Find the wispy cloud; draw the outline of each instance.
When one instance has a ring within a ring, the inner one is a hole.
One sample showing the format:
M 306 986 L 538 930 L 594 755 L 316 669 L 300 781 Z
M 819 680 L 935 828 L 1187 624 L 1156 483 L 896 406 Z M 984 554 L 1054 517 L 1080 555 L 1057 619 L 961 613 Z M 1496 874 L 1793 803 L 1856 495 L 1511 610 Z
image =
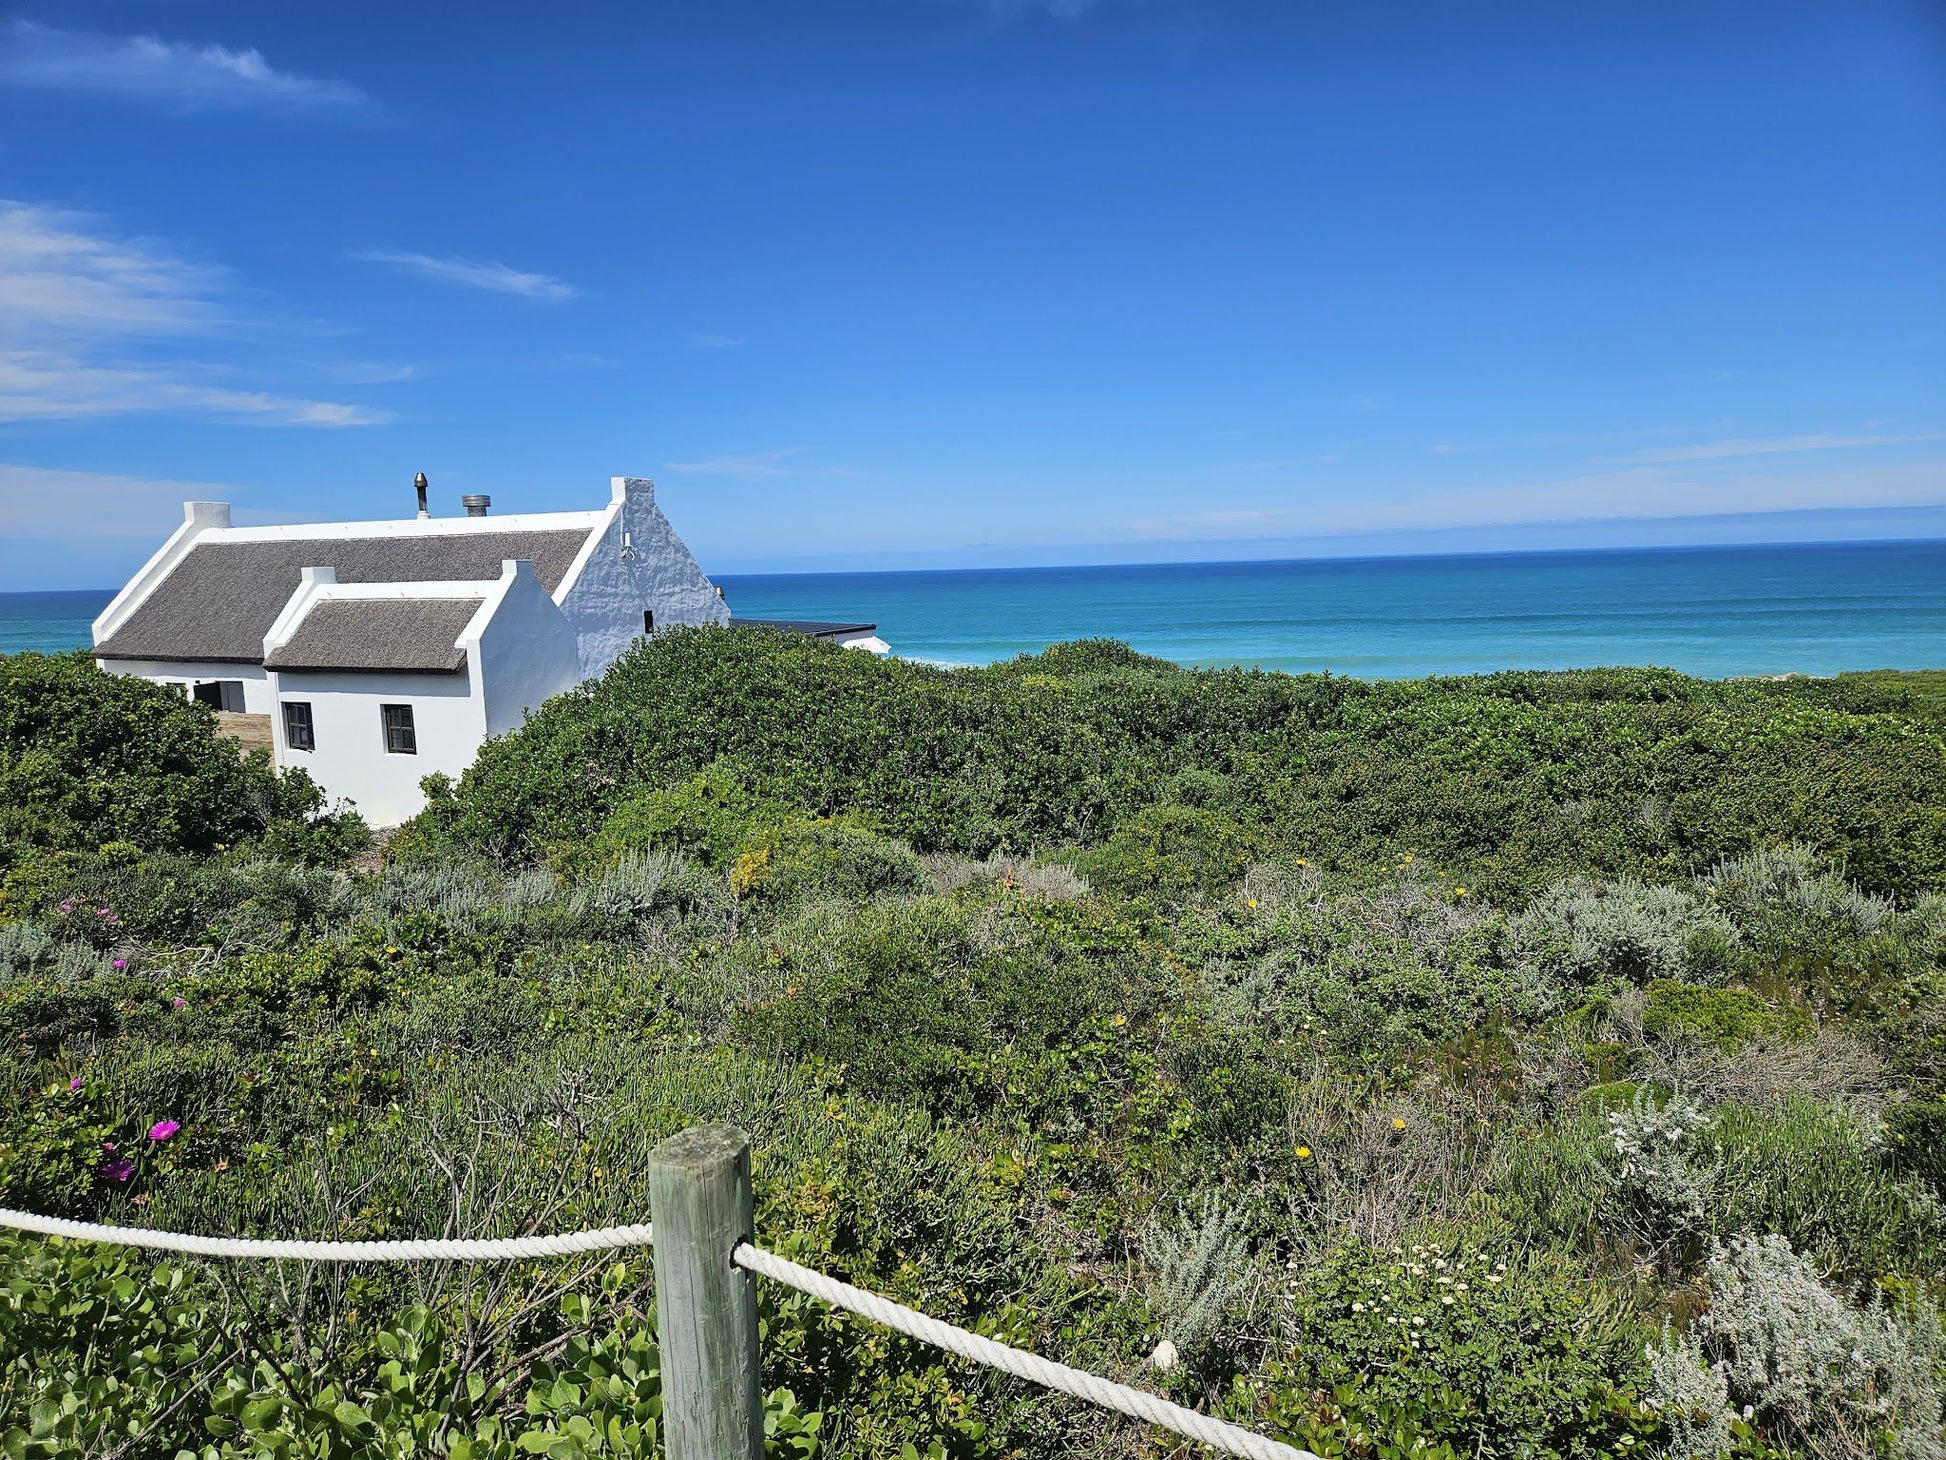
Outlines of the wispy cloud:
M 1044 14 L 1061 21 L 1075 21 L 1097 7 L 1101 0 L 979 0 L 990 15 L 999 20 L 1010 20 L 1031 14 Z
M 179 518 L 183 501 L 198 499 L 229 499 L 240 489 L 205 483 L 0 463 L 0 538 L 72 540 L 80 529 L 92 538 L 118 538 L 153 542 Z
M 356 110 L 368 106 L 369 99 L 357 86 L 341 80 L 306 76 L 273 67 L 257 49 L 168 41 L 152 36 L 116 36 L 60 30 L 15 19 L 0 40 L 0 78 L 17 85 L 112 94 L 191 108 L 251 107 L 292 111 Z
M 745 345 L 747 341 L 746 337 L 696 332 L 692 332 L 689 338 L 693 344 L 703 348 L 714 349 L 730 348 Z
M 1346 492 L 1331 500 L 1240 506 L 1127 521 L 1121 527 L 1136 539 L 1215 540 L 1334 535 L 1416 529 L 1686 517 L 1762 511 L 1946 505 L 1946 462 L 1937 460 L 1848 471 L 1746 472 L 1704 477 L 1666 465 L 1643 465 L 1553 479 L 1382 499 Z
M 241 333 L 225 304 L 234 287 L 224 271 L 179 257 L 154 242 L 116 238 L 91 217 L 60 209 L 0 200 L 0 384 L 0 421 L 95 419 L 125 414 L 170 413 L 258 423 L 321 426 L 369 425 L 386 418 L 382 412 L 351 404 L 319 400 L 239 380 L 239 368 L 186 357 L 193 344 Z
M 790 474 L 786 461 L 800 452 L 798 447 L 754 453 L 728 453 L 695 461 L 665 463 L 663 469 L 666 473 L 714 477 L 734 480 L 753 481 L 773 478 Z
M 566 300 L 577 296 L 580 291 L 573 286 L 546 274 L 519 270 L 503 263 L 426 255 L 422 253 L 386 250 L 367 250 L 353 255 L 359 260 L 401 267 L 437 281 L 496 292 L 547 300 Z
M 1939 433 L 1897 436 L 1813 434 L 1771 438 L 1743 438 L 1647 450 L 1637 453 L 1632 459 L 1645 462 L 1670 462 L 1699 461 L 1912 443 L 1943 439 Z

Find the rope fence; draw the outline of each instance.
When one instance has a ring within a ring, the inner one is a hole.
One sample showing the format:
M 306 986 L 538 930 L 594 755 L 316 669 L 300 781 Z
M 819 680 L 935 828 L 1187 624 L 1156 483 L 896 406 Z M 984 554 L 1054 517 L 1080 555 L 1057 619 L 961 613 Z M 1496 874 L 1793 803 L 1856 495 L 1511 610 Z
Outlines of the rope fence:
M 0 1208 L 0 1226 L 49 1236 L 205 1257 L 292 1260 L 330 1263 L 468 1261 L 508 1261 L 561 1256 L 652 1245 L 651 1224 L 613 1227 L 571 1234 L 500 1239 L 442 1239 L 379 1241 L 323 1241 L 213 1237 L 80 1222 Z
M 74 1221 L 0 1207 L 0 1226 L 39 1235 L 205 1257 L 338 1263 L 526 1260 L 646 1246 L 655 1250 L 664 1374 L 665 1427 L 669 1460 L 763 1460 L 762 1397 L 758 1376 L 754 1288 L 735 1281 L 731 1268 L 768 1278 L 943 1351 L 1156 1426 L 1244 1460 L 1320 1460 L 1312 1454 L 1149 1393 L 987 1338 L 765 1251 L 748 1240 L 750 1213 L 748 1142 L 739 1130 L 716 1125 L 686 1131 L 659 1146 L 651 1159 L 652 1209 L 665 1220 L 665 1241 L 656 1245 L 651 1224 L 624 1225 L 568 1234 L 494 1239 L 442 1239 L 344 1242 L 214 1237 Z

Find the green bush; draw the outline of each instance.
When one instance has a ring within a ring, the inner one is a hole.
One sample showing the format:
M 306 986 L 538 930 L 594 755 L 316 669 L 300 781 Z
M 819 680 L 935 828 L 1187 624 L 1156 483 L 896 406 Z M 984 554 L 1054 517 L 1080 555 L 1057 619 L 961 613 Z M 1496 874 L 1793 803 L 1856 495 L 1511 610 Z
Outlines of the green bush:
M 1671 979 L 1656 979 L 1648 985 L 1642 1028 L 1650 1037 L 1667 1040 L 1687 1039 L 1730 1048 L 1749 1042 L 1803 1039 L 1811 1034 L 1814 1021 L 1807 1009 L 1779 1005 L 1745 989 L 1704 987 Z
M 1099 847 L 1076 856 L 1074 866 L 1095 887 L 1125 895 L 1151 895 L 1166 900 L 1178 900 L 1195 893 L 1217 894 L 1230 888 L 1264 849 L 1263 839 L 1219 812 L 1192 806 L 1164 804 L 1137 811 Z
M 216 735 L 213 712 L 178 692 L 136 677 L 104 673 L 79 653 L 53 656 L 29 653 L 0 657 L 0 871 L 45 851 L 86 851 L 117 840 L 157 852 L 210 852 L 276 831 L 283 851 L 337 858 L 363 841 L 362 824 L 354 816 L 319 817 L 324 797 L 302 771 L 275 773 L 265 752 L 240 755 L 235 744 Z
M 1886 1111 L 1885 1135 L 1893 1164 L 1896 1168 L 1926 1182 L 1940 1198 L 1946 1198 L 1946 1100 L 1907 1100 Z
M 722 761 L 762 768 L 765 795 L 804 815 L 860 814 L 924 852 L 1096 844 L 1179 788 L 1293 851 L 1346 870 L 1367 869 L 1407 847 L 1461 875 L 1477 895 L 1534 890 L 1570 873 L 1672 881 L 1754 848 L 1796 840 L 1815 845 L 1869 892 L 1907 894 L 1946 883 L 1946 750 L 1927 728 L 1897 715 L 1815 707 L 1745 686 L 1713 684 L 1655 670 L 1512 675 L 1388 684 L 1258 673 L 1178 670 L 1104 644 L 1064 646 L 989 669 L 949 671 L 849 652 L 758 630 L 696 629 L 660 634 L 631 651 L 597 683 L 544 705 L 519 732 L 489 744 L 452 797 L 435 803 L 409 840 L 514 862 L 596 836 L 623 801 L 681 785 Z M 1189 771 L 1222 777 L 1192 789 L 1175 778 Z
M 732 889 L 738 896 L 782 904 L 821 898 L 855 899 L 885 892 L 914 892 L 929 886 L 923 862 L 908 847 L 854 821 L 835 819 L 793 819 L 762 830 L 740 845 L 731 874 Z
M 787 808 L 763 794 L 760 779 L 743 767 L 719 760 L 675 787 L 642 791 L 616 805 L 590 843 L 574 845 L 555 858 L 577 866 L 596 865 L 622 854 L 658 848 L 674 850 L 712 866 L 728 865 L 761 825 L 781 819 Z
M 1649 1439 L 1659 1426 L 1640 1400 L 1646 1381 L 1642 1329 L 1585 1273 L 1562 1259 L 1535 1256 L 1503 1238 L 1460 1235 L 1412 1242 L 1389 1251 L 1352 1247 L 1302 1275 L 1293 1297 L 1289 1336 L 1245 1392 L 1281 1432 L 1300 1444 L 1332 1443 L 1350 1454 L 1373 1453 L 1404 1427 L 1402 1456 L 1444 1443 L 1457 1455 L 1492 1457 L 1609 1457 Z

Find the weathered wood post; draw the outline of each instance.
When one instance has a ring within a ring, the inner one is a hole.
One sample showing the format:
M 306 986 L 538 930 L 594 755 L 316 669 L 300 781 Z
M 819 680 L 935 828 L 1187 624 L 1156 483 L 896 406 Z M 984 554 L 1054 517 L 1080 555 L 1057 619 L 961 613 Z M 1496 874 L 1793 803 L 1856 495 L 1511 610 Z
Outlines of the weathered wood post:
M 650 1195 L 663 1394 L 663 1427 L 668 1460 L 762 1460 L 764 1447 L 756 1298 L 753 1276 L 732 1264 L 732 1248 L 753 1235 L 749 1140 L 742 1131 L 725 1123 L 689 1128 L 657 1144 L 650 1156 Z

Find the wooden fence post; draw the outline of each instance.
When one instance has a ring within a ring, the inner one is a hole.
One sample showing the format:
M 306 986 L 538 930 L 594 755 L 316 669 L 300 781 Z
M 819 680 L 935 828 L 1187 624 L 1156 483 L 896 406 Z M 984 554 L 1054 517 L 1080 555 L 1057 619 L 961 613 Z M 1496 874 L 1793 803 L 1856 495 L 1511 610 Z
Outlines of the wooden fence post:
M 650 1196 L 663 1395 L 663 1430 L 668 1460 L 763 1460 L 763 1417 L 754 1277 L 731 1263 L 732 1248 L 753 1236 L 749 1138 L 734 1126 L 716 1124 L 686 1129 L 656 1146 L 650 1156 Z

